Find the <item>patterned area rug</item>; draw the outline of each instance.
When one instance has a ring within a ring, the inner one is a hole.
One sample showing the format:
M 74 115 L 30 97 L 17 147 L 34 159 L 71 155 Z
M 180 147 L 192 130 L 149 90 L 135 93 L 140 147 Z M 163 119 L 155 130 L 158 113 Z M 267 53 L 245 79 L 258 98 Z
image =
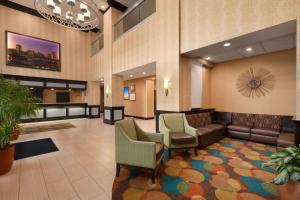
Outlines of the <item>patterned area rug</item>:
M 22 134 L 26 134 L 42 132 L 52 131 L 64 129 L 76 128 L 77 127 L 70 123 L 61 123 L 59 124 L 45 125 L 30 127 L 23 128 Z
M 151 184 L 150 175 L 148 171 L 134 168 L 127 168 L 121 167 L 120 176 L 115 178 L 113 186 L 113 191 L 112 195 L 113 199 L 136 200 L 144 200 L 148 199 L 159 200 L 185 200 L 189 199 L 198 200 L 211 200 L 215 199 L 222 200 L 263 200 L 278 199 L 276 186 L 270 182 L 276 176 L 272 168 L 262 168 L 261 164 L 269 160 L 269 156 L 276 151 L 275 147 L 247 141 L 226 138 L 211 145 L 205 149 L 198 151 L 198 156 L 194 156 L 193 151 L 177 152 L 172 155 L 172 159 L 166 159 L 163 166 L 159 167 L 157 175 L 156 184 Z M 165 158 L 167 157 L 167 152 L 165 152 Z

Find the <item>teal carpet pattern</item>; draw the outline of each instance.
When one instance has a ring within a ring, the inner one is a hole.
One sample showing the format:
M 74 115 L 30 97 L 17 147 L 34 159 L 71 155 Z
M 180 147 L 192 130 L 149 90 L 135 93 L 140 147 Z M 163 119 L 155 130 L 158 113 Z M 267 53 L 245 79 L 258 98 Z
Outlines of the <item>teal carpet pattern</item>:
M 135 168 L 121 167 L 120 176 L 115 178 L 113 187 L 112 195 L 112 199 L 136 200 L 185 200 L 189 199 L 202 200 L 269 200 L 278 199 L 277 192 L 277 186 L 271 183 L 272 180 L 276 175 L 273 169 L 269 168 L 262 168 L 261 164 L 268 161 L 271 154 L 276 151 L 276 147 L 248 141 L 226 138 L 211 145 L 204 149 L 198 151 L 198 156 L 194 156 L 193 151 L 178 151 L 173 153 L 171 159 L 167 159 L 167 152 L 165 152 L 164 165 L 159 167 L 155 184 L 151 183 L 149 171 Z

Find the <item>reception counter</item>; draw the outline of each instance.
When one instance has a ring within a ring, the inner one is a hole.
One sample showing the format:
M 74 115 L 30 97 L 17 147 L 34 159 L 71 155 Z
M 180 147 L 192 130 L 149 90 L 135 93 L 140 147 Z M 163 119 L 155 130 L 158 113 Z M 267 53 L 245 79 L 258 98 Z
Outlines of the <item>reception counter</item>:
M 41 107 L 40 108 L 36 113 L 36 117 L 27 118 L 23 118 L 22 121 L 25 122 L 48 121 L 53 120 L 71 119 L 76 118 L 95 118 L 100 117 L 100 106 L 94 105 L 89 105 L 85 103 L 59 103 L 51 104 L 45 103 L 44 103 L 37 104 Z

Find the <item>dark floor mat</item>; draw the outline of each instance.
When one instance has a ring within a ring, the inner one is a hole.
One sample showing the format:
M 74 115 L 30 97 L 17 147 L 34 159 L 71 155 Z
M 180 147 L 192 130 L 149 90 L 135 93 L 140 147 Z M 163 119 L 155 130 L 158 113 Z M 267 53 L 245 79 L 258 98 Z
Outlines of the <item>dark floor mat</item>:
M 37 140 L 22 142 L 13 144 L 15 145 L 15 160 L 23 159 L 24 158 L 31 157 L 48 153 L 54 152 L 59 150 L 54 143 L 51 138 L 44 138 L 46 139 L 41 139 Z

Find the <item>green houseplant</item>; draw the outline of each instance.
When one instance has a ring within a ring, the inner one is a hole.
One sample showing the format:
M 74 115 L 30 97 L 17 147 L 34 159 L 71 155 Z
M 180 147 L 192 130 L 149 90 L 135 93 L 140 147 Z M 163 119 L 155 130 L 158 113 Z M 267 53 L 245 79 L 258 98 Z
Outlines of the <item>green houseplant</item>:
M 6 79 L 0 76 L 0 122 L 9 121 L 13 124 L 13 128 L 12 132 L 13 136 L 12 139 L 17 139 L 18 136 L 21 130 L 21 128 L 18 124 L 23 116 L 33 116 L 37 113 L 34 112 L 40 107 L 35 103 L 41 102 L 41 100 L 37 98 L 32 97 L 31 93 L 29 89 L 25 87 L 20 85 L 17 81 Z
M 35 115 L 35 111 L 39 108 L 37 104 L 41 99 L 33 98 L 28 88 L 22 86 L 16 81 L 6 79 L 0 76 L 0 175 L 7 173 L 11 168 L 13 163 L 14 157 L 14 145 L 11 145 L 10 142 L 13 137 L 13 133 L 20 131 L 20 127 L 18 124 L 23 116 L 28 116 Z
M 13 123 L 12 123 L 9 121 L 5 121 L 0 124 L 0 175 L 7 173 L 11 168 L 13 163 L 14 155 L 14 146 L 10 144 L 11 139 L 12 135 Z
M 278 174 L 278 176 L 274 178 L 273 183 L 277 185 L 279 185 L 279 194 L 281 198 L 288 199 L 295 199 L 300 196 L 300 145 L 298 146 L 290 146 L 272 154 L 271 156 L 271 160 L 268 162 L 263 164 L 263 167 L 271 167 L 275 169 Z

